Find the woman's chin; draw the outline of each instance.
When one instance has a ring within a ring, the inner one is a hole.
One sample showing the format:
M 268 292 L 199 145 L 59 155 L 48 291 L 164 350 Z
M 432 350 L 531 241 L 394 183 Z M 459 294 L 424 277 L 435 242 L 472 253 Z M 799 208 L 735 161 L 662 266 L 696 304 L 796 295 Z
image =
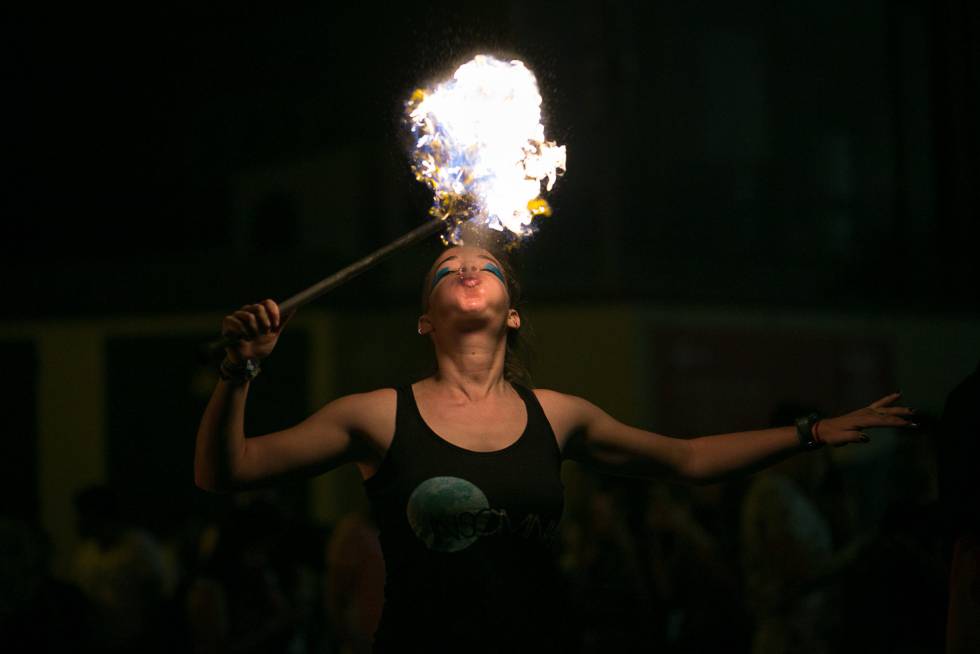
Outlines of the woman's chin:
M 493 298 L 489 298 L 483 293 L 461 293 L 452 295 L 436 313 L 441 316 L 440 320 L 452 326 L 452 328 L 461 332 L 471 332 L 490 328 L 504 321 L 506 317 L 507 305 L 498 306 Z
M 468 293 L 464 292 L 457 295 L 454 299 L 453 305 L 457 312 L 466 314 L 481 313 L 490 313 L 491 309 L 490 304 L 483 293 Z
M 483 303 L 465 303 L 458 307 L 452 320 L 452 324 L 457 331 L 464 332 L 472 332 L 484 330 L 490 328 L 499 322 L 499 316 Z

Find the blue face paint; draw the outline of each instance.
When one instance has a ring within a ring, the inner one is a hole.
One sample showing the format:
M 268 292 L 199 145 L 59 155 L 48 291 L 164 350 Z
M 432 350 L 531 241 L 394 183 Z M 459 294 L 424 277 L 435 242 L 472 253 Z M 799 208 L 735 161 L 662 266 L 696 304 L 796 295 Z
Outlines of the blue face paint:
M 446 268 L 442 268 L 435 273 L 430 289 L 430 293 L 440 281 L 445 277 L 457 271 Z
M 489 262 L 484 265 L 483 269 L 495 275 L 506 288 L 507 285 L 505 279 L 501 270 L 494 264 Z
M 435 273 L 430 288 L 430 293 L 442 279 L 451 274 L 459 273 L 459 269 L 442 268 Z M 495 264 L 488 262 L 483 266 L 482 270 L 489 272 L 498 278 L 505 288 L 507 287 L 506 281 L 502 272 Z

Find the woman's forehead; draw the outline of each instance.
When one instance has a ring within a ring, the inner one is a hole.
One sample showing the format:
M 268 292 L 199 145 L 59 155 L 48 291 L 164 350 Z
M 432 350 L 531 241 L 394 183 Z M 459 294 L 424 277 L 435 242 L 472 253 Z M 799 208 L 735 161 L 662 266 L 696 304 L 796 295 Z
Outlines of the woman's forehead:
M 437 257 L 433 266 L 435 267 L 448 260 L 456 259 L 467 256 L 474 256 L 488 259 L 499 264 L 499 260 L 486 249 L 473 246 L 455 246 L 446 249 Z

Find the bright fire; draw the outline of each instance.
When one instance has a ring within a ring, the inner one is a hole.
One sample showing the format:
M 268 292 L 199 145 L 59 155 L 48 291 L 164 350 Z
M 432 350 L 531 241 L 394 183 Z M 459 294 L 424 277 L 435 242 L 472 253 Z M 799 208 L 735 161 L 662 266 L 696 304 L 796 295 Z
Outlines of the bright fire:
M 431 214 L 440 218 L 473 221 L 499 231 L 508 230 L 516 239 L 532 233 L 532 218 L 537 215 L 550 215 L 550 206 L 541 196 L 543 185 L 548 192 L 565 169 L 566 160 L 565 147 L 546 140 L 540 114 L 541 98 L 534 75 L 519 60 L 502 61 L 486 55 L 479 55 L 456 70 L 453 77 L 429 89 L 416 89 L 406 106 L 412 133 L 416 140 L 412 167 L 418 179 L 432 188 L 435 196 Z M 458 225 L 446 238 L 457 245 L 460 240 Z

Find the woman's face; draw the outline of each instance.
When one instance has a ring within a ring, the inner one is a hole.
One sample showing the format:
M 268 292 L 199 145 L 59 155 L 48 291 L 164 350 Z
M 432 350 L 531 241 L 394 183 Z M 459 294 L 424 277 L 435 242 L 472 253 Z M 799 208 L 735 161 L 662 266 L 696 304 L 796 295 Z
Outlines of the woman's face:
M 428 275 L 428 308 L 420 323 L 420 329 L 424 333 L 431 330 L 435 323 L 450 319 L 462 319 L 469 324 L 503 317 L 510 327 L 511 313 L 516 317 L 516 312 L 512 310 L 503 266 L 491 253 L 482 248 L 462 246 L 448 249 L 437 258 Z

